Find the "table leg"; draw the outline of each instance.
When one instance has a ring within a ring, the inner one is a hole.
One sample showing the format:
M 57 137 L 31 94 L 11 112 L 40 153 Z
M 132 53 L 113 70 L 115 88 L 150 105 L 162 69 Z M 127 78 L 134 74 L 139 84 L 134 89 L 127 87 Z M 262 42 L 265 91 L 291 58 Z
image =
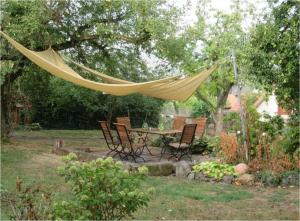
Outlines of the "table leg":
M 160 161 L 162 158 L 162 157 L 166 152 L 168 145 L 168 139 L 167 141 L 166 136 L 162 135 L 161 137 L 163 144 L 163 146 L 161 152 Z
M 145 147 L 151 156 L 153 156 L 153 155 L 149 149 L 147 144 L 148 138 L 148 133 L 137 132 L 140 137 L 139 136 L 139 140 L 142 139 L 143 143 L 144 141 Z M 145 136 L 142 135 L 145 134 Z

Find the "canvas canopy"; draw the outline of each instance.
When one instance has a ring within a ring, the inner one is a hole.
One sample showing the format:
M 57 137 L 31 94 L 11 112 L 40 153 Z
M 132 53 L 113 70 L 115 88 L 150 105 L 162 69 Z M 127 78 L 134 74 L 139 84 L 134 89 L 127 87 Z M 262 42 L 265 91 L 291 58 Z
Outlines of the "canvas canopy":
M 200 85 L 217 67 L 217 65 L 215 65 L 209 69 L 202 72 L 192 77 L 181 79 L 176 79 L 179 77 L 172 77 L 146 82 L 136 83 L 112 77 L 86 67 L 77 63 L 76 64 L 83 69 L 100 77 L 104 81 L 109 83 L 102 83 L 89 80 L 82 77 L 64 62 L 60 55 L 50 48 L 41 52 L 36 52 L 28 49 L 17 42 L 4 33 L 0 32 L 11 44 L 14 47 L 31 61 L 43 69 L 56 76 L 73 83 L 93 90 L 100 91 L 110 94 L 120 96 L 128 95 L 134 93 L 140 93 L 144 95 L 164 99 L 183 101 L 189 98 Z

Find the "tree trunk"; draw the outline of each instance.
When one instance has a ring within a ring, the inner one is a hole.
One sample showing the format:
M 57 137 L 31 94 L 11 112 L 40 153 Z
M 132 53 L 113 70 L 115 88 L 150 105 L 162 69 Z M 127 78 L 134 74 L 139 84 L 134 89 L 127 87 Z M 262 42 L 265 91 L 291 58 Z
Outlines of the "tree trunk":
M 5 81 L 3 85 L 1 87 L 1 140 L 5 142 L 5 141 L 9 141 L 9 137 L 11 129 L 11 121 L 10 117 L 11 103 L 11 82 L 9 81 Z
M 218 107 L 215 115 L 215 134 L 218 135 L 223 131 L 223 107 Z
M 1 140 L 5 142 L 8 142 L 12 127 L 10 112 L 11 112 L 12 98 L 12 88 L 13 82 L 22 74 L 19 70 L 21 69 L 15 68 L 15 72 L 8 74 L 5 75 L 5 79 L 2 85 L 1 86 Z
M 225 107 L 228 96 L 231 89 L 233 85 L 233 83 L 229 83 L 220 93 L 217 99 L 217 105 L 216 110 L 214 114 L 215 128 L 215 134 L 218 135 L 223 131 L 223 116 L 224 116 L 223 112 L 223 108 Z

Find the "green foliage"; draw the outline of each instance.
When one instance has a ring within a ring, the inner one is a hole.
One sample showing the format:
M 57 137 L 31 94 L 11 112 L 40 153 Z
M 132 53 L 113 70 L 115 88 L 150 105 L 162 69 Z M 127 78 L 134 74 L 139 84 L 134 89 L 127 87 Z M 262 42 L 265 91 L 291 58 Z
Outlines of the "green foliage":
M 81 163 L 76 161 L 77 157 L 75 154 L 70 154 L 64 158 L 66 165 L 58 170 L 60 175 L 64 176 L 66 181 L 71 185 L 73 197 L 75 198 L 70 201 L 63 201 L 55 204 L 53 211 L 53 218 L 57 219 L 72 220 L 70 219 L 83 220 L 110 220 L 117 219 L 117 220 L 131 216 L 134 211 L 143 206 L 147 206 L 152 189 L 141 190 L 140 188 L 141 182 L 147 173 L 148 171 L 146 167 L 141 167 L 135 172 L 130 172 L 124 169 L 121 162 L 114 162 L 112 158 L 94 160 L 88 163 Z
M 260 126 L 261 130 L 266 132 L 273 138 L 275 138 L 276 135 L 280 134 L 282 129 L 283 129 L 284 125 L 284 121 L 283 121 L 282 117 L 278 116 L 273 116 L 273 117 L 265 113 L 266 114 L 263 114 L 264 121 L 262 121 L 260 122 Z
M 222 179 L 225 175 L 233 175 L 237 176 L 236 172 L 235 174 L 234 166 L 228 164 L 224 164 L 215 162 L 210 162 L 206 161 L 208 162 L 204 162 L 194 165 L 193 168 L 193 172 L 197 172 L 195 173 L 201 172 L 210 177 L 214 178 L 218 180 Z
M 190 28 L 190 35 L 196 35 L 198 45 L 201 45 L 202 50 L 200 51 L 195 50 L 196 55 L 192 61 L 194 61 L 184 65 L 194 72 L 198 71 L 201 67 L 209 65 L 216 62 L 219 62 L 220 66 L 208 79 L 205 84 L 202 85 L 195 95 L 197 98 L 206 104 L 206 106 L 202 105 L 195 109 L 195 113 L 197 113 L 197 109 L 203 111 L 208 108 L 216 124 L 220 119 L 216 118 L 217 108 L 223 108 L 226 104 L 227 95 L 234 83 L 234 77 L 232 63 L 229 56 L 231 55 L 231 50 L 235 50 L 238 57 L 245 53 L 245 41 L 247 34 L 243 29 L 243 17 L 253 17 L 251 10 L 253 6 L 252 4 L 247 5 L 248 10 L 243 11 L 240 9 L 241 5 L 240 1 L 235 1 L 233 5 L 231 13 L 225 13 L 221 11 L 216 11 L 210 7 L 208 2 L 199 1 L 199 4 L 197 10 L 197 16 L 198 20 L 193 27 Z M 241 64 L 240 59 L 237 59 L 239 65 Z M 213 13 L 207 13 L 208 10 Z M 206 22 L 209 20 L 214 22 Z
M 162 1 L 153 0 L 125 1 L 100 1 L 96 0 L 62 1 L 56 0 L 50 1 L 32 0 L 24 2 L 12 0 L 1 2 L 1 24 L 2 30 L 27 47 L 33 50 L 44 50 L 50 45 L 61 53 L 87 66 L 116 77 L 138 82 L 160 78 L 170 71 L 170 66 L 174 67 L 183 60 L 188 52 L 187 46 L 188 40 L 178 35 L 179 26 L 177 22 L 180 18 L 182 13 L 176 6 Z M 20 89 L 29 99 L 32 104 L 32 121 L 41 123 L 44 128 L 97 128 L 97 120 L 104 119 L 113 120 L 116 116 L 127 115 L 129 109 L 133 124 L 140 127 L 147 114 L 150 126 L 158 125 L 158 114 L 163 102 L 159 100 L 136 95 L 121 97 L 112 96 L 85 89 L 54 77 L 37 67 L 9 46 L 6 40 L 2 38 L 0 48 L 3 62 L 1 68 L 1 83 L 14 72 L 18 72 L 20 76 Z M 157 58 L 163 64 L 156 68 L 149 67 L 144 55 Z M 78 72 L 83 76 L 90 79 L 89 74 Z M 17 82 L 10 81 L 15 88 Z
M 204 154 L 202 153 L 211 154 L 212 152 L 216 152 L 219 148 L 220 143 L 219 142 L 219 138 L 216 136 L 203 136 L 202 138 L 196 139 L 194 140 L 192 149 L 192 153 L 197 154 Z
M 271 13 L 266 15 L 263 21 L 262 21 L 252 30 L 250 42 L 252 48 L 249 52 L 246 59 L 248 60 L 248 73 L 247 75 L 253 82 L 261 84 L 261 86 L 270 93 L 274 91 L 280 104 L 284 107 L 293 110 L 299 110 L 299 37 L 299 26 L 300 22 L 299 15 L 299 2 L 292 0 L 276 1 L 278 0 L 270 2 Z
M 300 158 L 299 152 L 300 148 L 300 141 L 299 124 L 299 120 L 300 118 L 298 114 L 295 114 L 291 115 L 287 126 L 288 127 L 284 128 L 282 135 L 283 135 L 283 139 L 279 144 L 285 152 L 291 155 L 296 155 L 295 159 L 296 158 Z M 298 150 L 298 154 L 297 152 Z
M 195 117 L 202 117 L 207 116 L 208 118 L 211 114 L 210 113 L 210 109 L 208 105 L 208 104 L 201 100 L 197 100 L 199 101 L 193 103 L 192 108 L 192 116 Z
M 255 176 L 257 180 L 268 186 L 276 186 L 281 185 L 285 186 L 290 185 L 294 185 L 299 186 L 299 170 L 289 171 L 287 171 L 283 173 L 275 173 L 271 171 L 267 170 L 266 170 L 255 173 Z
M 240 113 L 234 112 L 230 112 L 225 115 L 223 120 L 224 122 L 224 128 L 226 128 L 226 131 L 230 132 L 234 132 L 234 133 L 241 130 L 241 120 L 239 114 Z
M 9 192 L 1 187 L 0 191 L 1 195 L 1 199 L 2 205 L 4 204 L 10 208 L 9 214 L 7 214 L 10 220 L 48 220 L 51 212 L 52 200 L 52 194 L 40 186 L 35 184 L 31 184 L 33 185 L 25 186 L 20 190 L 16 190 L 15 192 Z

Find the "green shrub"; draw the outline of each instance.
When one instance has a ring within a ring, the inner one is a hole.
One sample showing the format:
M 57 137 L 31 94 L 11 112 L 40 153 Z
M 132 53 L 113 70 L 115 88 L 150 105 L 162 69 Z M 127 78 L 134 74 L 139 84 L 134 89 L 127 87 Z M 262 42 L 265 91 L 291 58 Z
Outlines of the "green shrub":
M 41 188 L 41 186 L 36 184 L 32 184 L 27 186 L 22 187 L 20 182 L 19 188 L 14 191 L 10 192 L 0 186 L 1 199 L 1 203 L 5 205 L 10 209 L 7 214 L 8 218 L 11 220 L 48 220 L 51 211 L 52 201 L 52 196 L 50 192 L 44 188 Z
M 209 152 L 213 152 L 211 151 L 213 150 L 208 148 L 208 143 L 207 139 L 203 139 L 205 138 L 201 139 L 195 139 L 193 143 L 192 152 L 194 154 L 201 154 L 205 152 L 205 151 Z
M 215 136 L 203 136 L 202 138 L 196 139 L 194 140 L 192 149 L 192 153 L 195 154 L 201 154 L 205 152 L 207 153 L 211 153 L 218 150 L 219 148 L 219 138 Z
M 142 167 L 138 168 L 138 171 L 130 172 L 124 169 L 121 162 L 114 162 L 112 158 L 100 159 L 87 163 L 83 163 L 76 161 L 77 157 L 75 154 L 70 154 L 64 158 L 66 165 L 58 170 L 60 175 L 64 176 L 66 181 L 71 185 L 74 198 L 72 201 L 64 201 L 57 203 L 55 203 L 53 211 L 53 219 L 74 220 L 111 220 L 116 219 L 118 220 L 129 216 L 140 207 L 147 205 L 149 198 L 151 189 L 140 189 L 141 183 L 148 171 L 146 167 Z
M 287 171 L 282 174 L 281 175 L 281 185 L 293 185 L 298 186 L 300 185 L 299 181 L 300 181 L 299 173 L 300 171 L 298 170 L 293 170 L 291 171 Z
M 277 135 L 281 133 L 281 129 L 282 130 L 284 126 L 284 122 L 282 117 L 278 116 L 273 116 L 273 117 L 268 114 L 264 113 L 263 116 L 265 120 L 265 121 L 260 122 L 260 127 L 261 131 L 268 133 L 273 139 L 276 135 Z
M 224 126 L 228 132 L 234 132 L 234 133 L 241 130 L 241 122 L 239 113 L 235 112 L 230 112 L 225 115 L 223 120 L 224 122 Z
M 228 164 L 224 164 L 215 162 L 203 162 L 193 166 L 193 172 L 199 173 L 200 172 L 201 172 L 209 177 L 210 177 L 214 178 L 218 180 L 222 179 L 225 175 L 232 175 L 237 176 L 236 172 L 235 174 L 234 166 Z
M 293 115 L 292 115 L 288 123 L 288 125 L 283 132 L 283 136 L 284 138 L 281 142 L 280 144 L 284 151 L 289 154 L 292 155 L 296 152 L 298 151 L 299 153 L 300 139 L 299 127 L 300 119 L 299 114 L 295 114 Z
M 266 170 L 265 171 L 261 171 L 255 174 L 255 176 L 256 180 L 257 180 L 265 184 L 265 185 L 272 186 L 278 186 L 280 183 L 280 178 L 279 174 L 273 173 L 272 171 Z
M 287 171 L 283 173 L 275 173 L 269 170 L 266 170 L 258 172 L 255 175 L 256 180 L 257 180 L 268 186 L 273 186 L 284 185 L 282 186 L 292 185 L 299 186 L 299 170 Z

